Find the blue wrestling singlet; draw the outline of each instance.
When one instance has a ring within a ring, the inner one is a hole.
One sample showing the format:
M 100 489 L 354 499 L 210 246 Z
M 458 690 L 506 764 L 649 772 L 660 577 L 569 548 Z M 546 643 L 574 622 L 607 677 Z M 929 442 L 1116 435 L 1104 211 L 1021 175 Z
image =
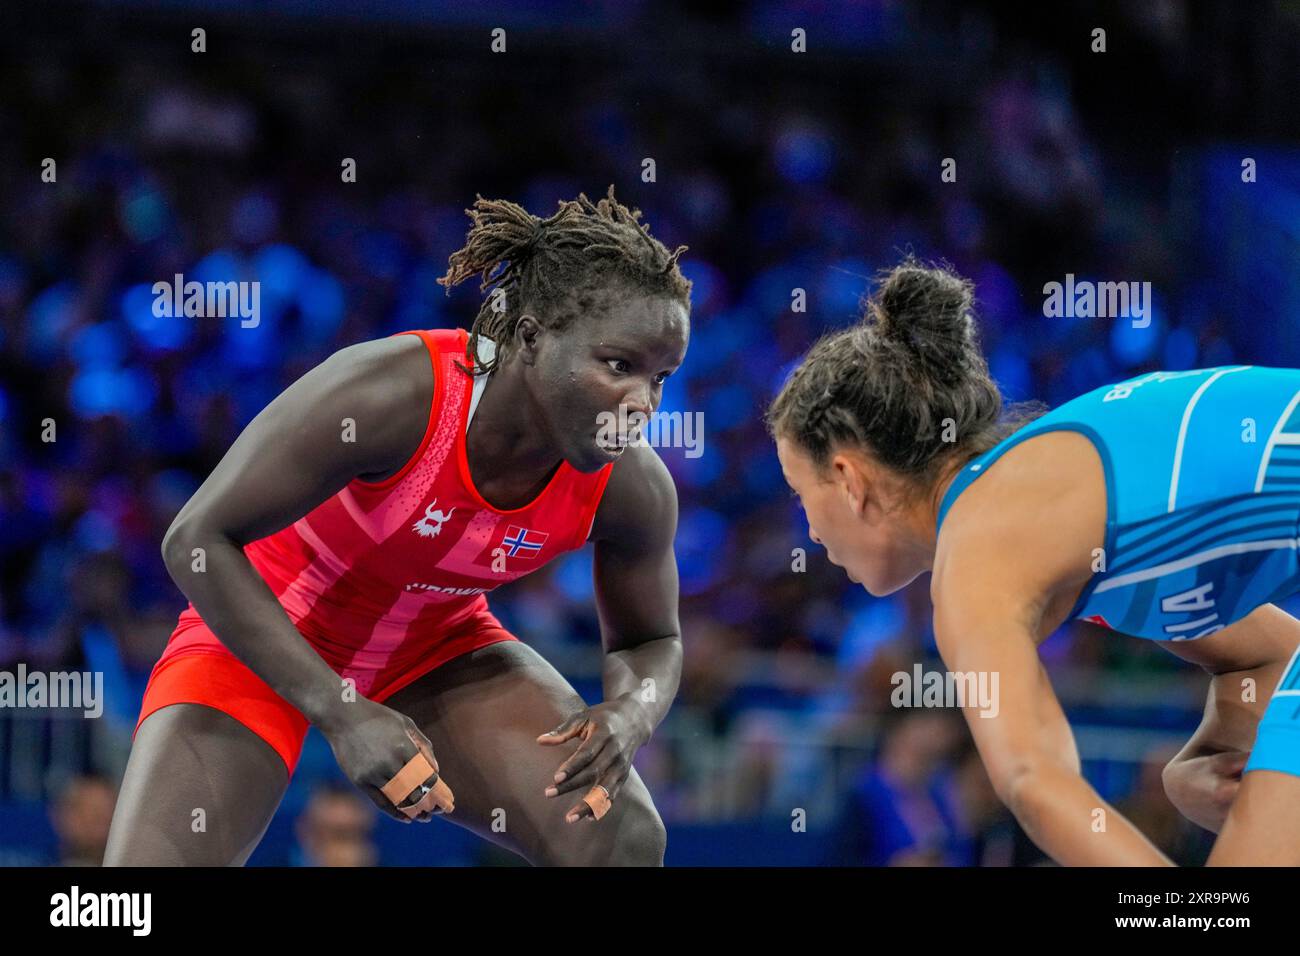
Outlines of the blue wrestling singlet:
M 1086 393 L 1031 422 L 967 465 L 954 480 L 939 507 L 939 526 L 956 498 L 1003 454 L 1028 438 L 1055 430 L 1076 431 L 1093 441 L 1104 467 L 1108 505 L 1103 561 L 1070 614 L 1127 634 L 1158 640 L 1194 640 L 1222 629 L 1260 607 L 1300 590 L 1300 370 L 1229 366 L 1192 371 L 1151 373 Z M 1300 663 L 1294 659 L 1270 703 L 1249 769 L 1280 769 L 1300 775 Z M 1272 733 L 1266 752 L 1264 728 L 1271 722 L 1287 726 L 1286 741 Z

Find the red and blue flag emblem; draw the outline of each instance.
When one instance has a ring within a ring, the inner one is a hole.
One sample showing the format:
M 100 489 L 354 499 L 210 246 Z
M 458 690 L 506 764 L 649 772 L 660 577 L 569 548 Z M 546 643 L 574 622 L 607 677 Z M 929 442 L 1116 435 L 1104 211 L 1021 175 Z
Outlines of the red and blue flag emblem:
M 508 526 L 503 542 L 503 546 L 507 556 L 512 557 L 535 558 L 540 551 L 549 534 L 519 526 Z

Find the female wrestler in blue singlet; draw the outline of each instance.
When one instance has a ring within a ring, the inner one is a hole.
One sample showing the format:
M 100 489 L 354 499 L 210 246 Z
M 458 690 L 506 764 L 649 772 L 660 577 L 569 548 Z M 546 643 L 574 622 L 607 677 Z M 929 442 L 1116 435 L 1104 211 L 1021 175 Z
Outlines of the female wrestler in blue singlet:
M 1082 618 L 1119 632 L 1150 639 L 1213 674 L 1203 723 L 1163 773 L 1168 797 L 1189 819 L 1218 833 L 1210 864 L 1300 865 L 1300 623 L 1270 603 L 1300 590 L 1300 370 L 1239 366 L 1146 375 L 1097 389 L 1035 419 L 1022 408 L 1006 413 L 975 339 L 969 283 L 950 272 L 909 260 L 893 271 L 870 303 L 864 323 L 818 341 L 786 383 L 767 414 L 785 477 L 803 503 L 812 539 L 873 595 L 888 595 L 930 569 L 936 643 L 950 673 L 997 673 L 997 707 L 963 707 L 992 784 L 1031 837 L 1051 857 L 1067 865 L 1169 864 L 1167 859 L 1083 779 L 1074 739 L 1035 650 L 1038 644 L 1068 619 Z

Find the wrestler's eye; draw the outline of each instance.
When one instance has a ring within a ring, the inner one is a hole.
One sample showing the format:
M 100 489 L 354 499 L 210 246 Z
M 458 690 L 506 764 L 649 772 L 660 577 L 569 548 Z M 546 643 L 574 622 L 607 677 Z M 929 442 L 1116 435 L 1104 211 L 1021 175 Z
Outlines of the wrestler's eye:
M 612 370 L 619 373 L 627 373 L 630 369 L 630 365 L 625 359 L 609 359 L 605 361 L 610 365 Z

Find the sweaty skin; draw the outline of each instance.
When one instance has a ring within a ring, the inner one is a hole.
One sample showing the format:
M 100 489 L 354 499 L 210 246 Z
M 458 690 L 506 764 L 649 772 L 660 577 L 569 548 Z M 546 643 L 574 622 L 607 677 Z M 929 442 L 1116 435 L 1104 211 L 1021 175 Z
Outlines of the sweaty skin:
M 1084 780 L 1071 730 L 1037 654 L 1038 645 L 1063 623 L 1091 576 L 1094 553 L 1105 541 L 1106 495 L 1101 459 L 1085 436 L 1063 431 L 1034 436 L 1007 452 L 954 502 L 936 542 L 936 511 L 957 469 L 950 468 L 929 495 L 918 501 L 902 492 L 898 479 L 863 454 L 836 453 L 828 474 L 819 474 L 808 457 L 781 438 L 777 448 L 788 481 L 805 503 L 813 539 L 826 543 L 829 557 L 875 594 L 890 593 L 930 568 L 936 644 L 949 671 L 998 672 L 1000 696 L 998 715 L 986 718 L 975 704 L 964 709 L 966 719 L 996 792 L 1041 850 L 1065 865 L 1170 865 L 1170 861 Z M 1267 605 L 1220 632 L 1194 642 L 1158 642 L 1214 675 L 1203 725 L 1165 771 L 1166 789 L 1179 809 L 1202 825 L 1221 824 L 1238 786 L 1236 781 L 1272 689 L 1300 639 L 1300 622 Z M 1209 862 L 1300 860 L 1300 823 L 1285 822 L 1297 816 L 1246 817 L 1236 810 L 1247 797 L 1279 806 L 1300 798 L 1300 779 L 1262 770 L 1248 777 Z M 1246 820 L 1268 820 L 1276 842 L 1277 826 L 1290 829 L 1285 851 L 1265 837 L 1261 823 L 1249 829 Z M 1262 699 L 1248 705 L 1240 701 L 1240 679 L 1254 676 Z
M 615 796 L 609 837 L 590 840 L 608 854 L 621 822 L 619 788 L 631 777 L 635 793 L 626 801 L 629 820 L 655 814 L 630 761 L 670 707 L 679 680 L 681 655 L 673 540 L 677 496 L 668 472 L 651 448 L 631 446 L 616 461 L 593 526 L 595 575 L 605 656 L 603 702 L 587 708 L 563 679 L 527 648 L 489 647 L 438 669 L 380 705 L 361 697 L 345 703 L 338 676 L 305 640 L 241 550 L 244 545 L 290 525 L 357 477 L 376 482 L 397 472 L 421 445 L 434 386 L 426 348 L 416 336 L 398 336 L 345 348 L 296 381 L 253 420 L 175 519 L 162 547 L 172 577 L 222 643 L 325 734 L 343 771 L 385 814 L 409 823 L 378 789 L 420 749 L 434 753 L 429 736 L 446 739 L 445 728 L 502 725 L 500 754 L 485 755 L 474 768 L 535 774 L 537 800 L 553 782 L 561 794 L 600 782 Z M 502 510 L 522 505 L 539 493 L 564 458 L 579 470 L 594 471 L 612 459 L 595 442 L 598 411 L 616 413 L 620 403 L 649 415 L 659 405 L 663 379 L 684 360 L 690 328 L 684 307 L 664 297 L 609 302 L 603 317 L 578 317 L 559 332 L 525 314 L 504 351 L 510 354 L 487 383 L 467 437 L 467 458 L 479 493 Z M 109 846 L 108 862 L 242 862 L 254 847 L 285 791 L 284 766 L 265 743 L 229 716 L 199 705 L 177 704 L 149 716 L 138 732 Z M 454 819 L 538 862 L 573 862 L 582 851 L 558 850 L 554 827 L 539 816 L 499 840 L 484 823 L 516 779 L 497 787 L 478 778 L 462 793 L 454 776 L 441 769 L 455 797 Z M 189 819 L 160 805 L 159 793 L 174 793 L 180 805 L 214 808 L 229 830 L 223 843 L 192 851 L 183 831 Z M 507 746 L 506 722 L 522 715 L 533 721 L 534 757 Z M 497 700 L 504 681 L 519 708 L 481 705 L 473 686 Z M 203 773 L 177 779 L 183 749 Z M 191 564 L 195 548 L 204 548 L 206 569 L 196 574 Z M 353 419 L 355 441 L 342 441 L 343 419 Z M 578 800 L 566 816 L 581 819 L 591 808 Z M 230 786 L 204 788 L 196 777 L 230 781 Z M 456 707 L 433 706 L 426 697 L 435 692 Z M 552 753 L 535 739 L 553 731 L 544 741 L 564 751 Z M 464 695 L 450 692 L 462 680 L 472 685 Z

